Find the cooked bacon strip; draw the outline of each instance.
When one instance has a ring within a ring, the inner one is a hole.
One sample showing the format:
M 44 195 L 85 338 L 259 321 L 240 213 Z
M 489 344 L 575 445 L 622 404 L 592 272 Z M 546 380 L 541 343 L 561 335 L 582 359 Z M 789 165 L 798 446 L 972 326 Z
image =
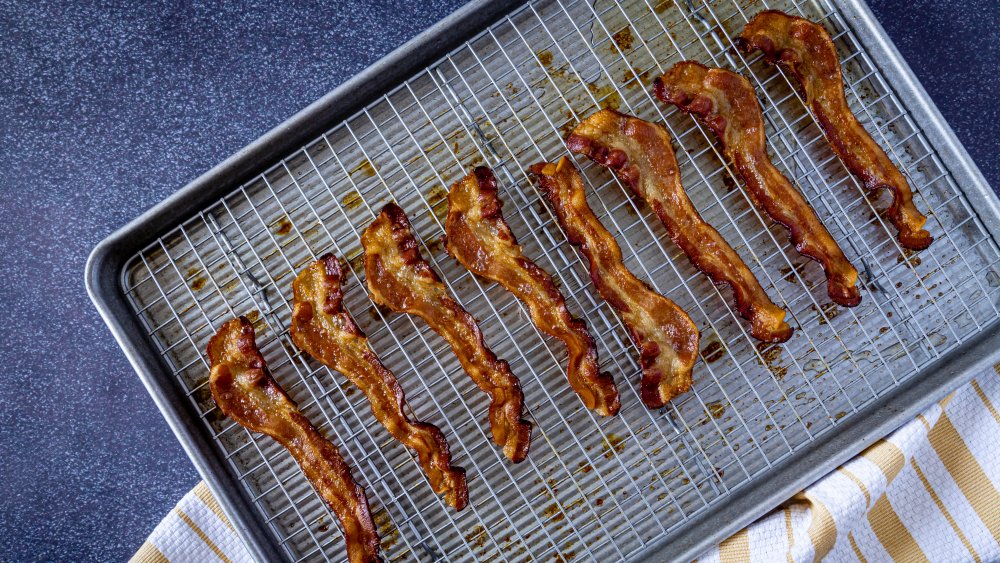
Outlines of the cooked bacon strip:
M 478 325 L 474 318 L 449 296 L 444 285 L 421 255 L 405 213 L 396 203 L 388 203 L 370 226 L 363 233 L 361 239 L 365 252 L 366 281 L 373 301 L 392 310 L 419 316 L 448 342 L 466 372 L 481 390 L 491 397 L 489 415 L 494 442 L 503 448 L 504 454 L 515 463 L 525 460 L 530 443 L 531 426 L 522 419 L 523 395 L 519 380 L 512 374 L 506 361 L 499 360 L 486 345 Z
M 898 231 L 898 240 L 903 247 L 914 250 L 926 249 L 934 239 L 923 227 L 927 219 L 913 205 L 911 189 L 906 180 L 884 151 L 862 126 L 850 109 L 846 100 L 842 75 L 836 49 L 828 33 L 822 25 L 777 11 L 768 10 L 759 13 L 744 29 L 737 41 L 741 49 L 746 51 L 761 50 L 766 60 L 787 70 L 795 77 L 808 105 L 823 131 L 834 152 L 838 155 L 850 172 L 862 181 L 866 188 L 873 193 L 884 187 L 892 192 L 892 203 L 885 213 Z
M 727 284 L 733 291 L 737 310 L 751 324 L 751 333 L 755 338 L 768 342 L 785 342 L 791 337 L 792 329 L 785 320 L 786 312 L 772 302 L 756 278 L 737 253 L 715 229 L 704 221 L 689 199 L 680 180 L 680 172 L 667 130 L 661 126 L 609 109 L 604 109 L 581 121 L 566 139 L 566 145 L 572 151 L 586 156 L 609 169 L 637 195 L 648 203 L 666 228 L 669 235 L 696 267 L 707 275 L 715 284 Z
M 209 342 L 207 351 L 211 366 L 210 387 L 214 399 L 221 411 L 242 426 L 273 438 L 288 450 L 310 481 L 340 520 L 344 533 L 349 560 L 354 563 L 379 561 L 379 540 L 364 489 L 355 482 L 347 465 L 336 447 L 319 432 L 299 410 L 296 404 L 272 378 L 256 345 L 253 324 L 243 316 L 224 323 Z
M 599 372 L 596 348 L 584 322 L 571 316 L 564 299 L 549 275 L 524 255 L 502 214 L 502 201 L 498 198 L 495 176 L 488 167 L 479 167 L 450 188 L 448 214 L 445 227 L 447 251 L 468 269 L 478 275 L 499 283 L 527 305 L 533 321 L 538 328 L 565 343 L 570 354 L 566 378 L 587 407 L 604 416 L 617 414 L 620 406 L 619 394 L 611 375 Z
M 611 233 L 602 225 L 587 203 L 584 185 L 579 174 L 568 158 L 564 157 L 557 163 L 537 163 L 530 168 L 553 207 L 557 218 L 570 243 L 579 248 L 589 261 L 591 278 L 602 298 L 618 311 L 633 340 L 639 348 L 639 361 L 643 374 L 639 393 L 643 402 L 650 409 L 660 408 L 673 398 L 689 390 L 692 381 L 691 371 L 699 350 L 699 332 L 690 317 L 672 301 L 656 292 L 632 274 L 623 264 L 621 250 Z
M 432 424 L 410 420 L 404 411 L 405 396 L 393 373 L 384 366 L 369 346 L 367 339 L 343 305 L 342 276 L 339 261 L 333 254 L 327 254 L 306 267 L 293 282 L 294 303 L 290 333 L 296 346 L 329 367 L 343 374 L 364 392 L 376 418 L 395 438 L 418 454 L 419 461 L 436 493 L 444 495 L 446 502 L 457 510 L 464 508 L 468 500 L 468 491 L 464 469 L 451 465 L 450 449 L 441 431 Z
M 655 82 L 656 95 L 664 102 L 674 104 L 682 110 L 696 116 L 712 130 L 721 143 L 724 155 L 730 160 L 744 182 L 751 201 L 771 218 L 789 229 L 792 241 L 798 252 L 821 263 L 826 274 L 828 295 L 834 302 L 849 307 L 859 305 L 861 298 L 857 285 L 858 273 L 805 199 L 790 182 L 772 163 L 767 152 L 764 121 L 754 89 L 747 79 L 734 72 L 717 68 L 710 69 L 697 62 L 686 61 L 677 64 Z

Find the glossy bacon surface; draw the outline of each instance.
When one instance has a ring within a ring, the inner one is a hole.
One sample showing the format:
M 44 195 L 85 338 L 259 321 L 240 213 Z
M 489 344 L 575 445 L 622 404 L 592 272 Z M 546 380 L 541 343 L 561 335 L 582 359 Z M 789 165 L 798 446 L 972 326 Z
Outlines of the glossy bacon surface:
M 655 92 L 660 99 L 698 117 L 719 138 L 725 157 L 731 162 L 743 181 L 752 202 L 772 219 L 788 228 L 794 245 L 798 252 L 821 263 L 827 280 L 828 295 L 836 303 L 850 307 L 861 303 L 857 271 L 804 198 L 792 184 L 772 163 L 767 152 L 764 121 L 754 89 L 747 79 L 734 72 L 717 68 L 709 68 L 697 62 L 687 61 L 677 64 L 655 82 Z
M 589 261 L 591 278 L 602 298 L 618 311 L 633 340 L 639 348 L 639 362 L 643 373 L 640 388 L 641 399 L 649 409 L 661 408 L 674 397 L 689 390 L 692 382 L 691 371 L 697 358 L 700 335 L 696 326 L 688 315 L 672 301 L 654 291 L 630 272 L 623 264 L 621 250 L 611 233 L 602 225 L 587 203 L 584 185 L 579 174 L 568 158 L 564 157 L 557 163 L 539 163 L 531 167 L 570 243 L 579 248 Z
M 289 451 L 307 477 L 340 520 L 344 532 L 349 560 L 353 563 L 367 563 L 379 561 L 379 540 L 363 488 L 354 481 L 349 468 L 334 445 L 322 436 L 300 411 L 295 403 L 272 378 L 256 345 L 253 325 L 248 319 L 241 317 L 227 321 L 211 339 L 207 350 L 211 366 L 210 387 L 215 402 L 224 413 L 240 425 L 273 438 Z
M 402 389 L 393 373 L 384 366 L 369 346 L 367 339 L 343 304 L 341 267 L 336 256 L 328 254 L 308 265 L 293 282 L 294 301 L 290 334 L 296 346 L 327 366 L 343 374 L 366 395 L 376 418 L 396 439 L 417 453 L 419 461 L 435 492 L 444 496 L 447 503 L 458 511 L 464 508 L 468 500 L 468 491 L 464 469 L 452 466 L 449 446 L 442 432 L 432 424 L 411 420 L 405 413 L 406 400 Z
M 738 40 L 739 47 L 747 51 L 760 50 L 767 61 L 782 67 L 794 76 L 808 105 L 834 151 L 853 175 L 860 179 L 867 189 L 873 192 L 885 188 L 892 192 L 892 202 L 885 214 L 898 230 L 898 240 L 903 247 L 914 250 L 926 249 L 934 239 L 924 228 L 927 219 L 913 204 L 911 189 L 905 178 L 879 145 L 863 127 L 851 110 L 846 100 L 842 74 L 834 42 L 822 25 L 778 11 L 767 10 L 759 13 L 745 27 Z
M 388 203 L 360 238 L 364 247 L 366 279 L 370 294 L 375 302 L 396 311 L 419 316 L 448 342 L 466 372 L 481 390 L 491 397 L 489 415 L 494 441 L 503 448 L 504 454 L 515 463 L 526 458 L 530 442 L 531 426 L 522 419 L 523 395 L 519 380 L 511 373 L 507 362 L 498 359 L 486 345 L 478 325 L 474 318 L 449 296 L 445 286 L 421 255 L 404 211 L 394 203 Z
M 609 169 L 637 195 L 647 202 L 662 222 L 670 237 L 695 265 L 715 283 L 727 285 L 733 290 L 737 311 L 750 322 L 751 333 L 755 338 L 769 342 L 784 342 L 790 338 L 792 330 L 785 320 L 786 312 L 772 302 L 756 278 L 737 253 L 715 229 L 704 221 L 689 199 L 680 180 L 680 174 L 668 131 L 661 126 L 606 108 L 581 121 L 566 139 L 566 145 L 572 151 L 586 156 Z
M 479 167 L 451 187 L 448 198 L 449 205 L 445 228 L 447 236 L 446 250 L 468 269 L 478 275 L 499 283 L 528 306 L 532 320 L 539 329 L 565 343 L 568 353 L 567 380 L 587 407 L 604 416 L 616 414 L 620 406 L 618 390 L 611 376 L 599 371 L 596 348 L 584 322 L 571 316 L 564 299 L 549 275 L 524 255 L 502 214 L 502 201 L 498 198 L 496 180 L 490 168 Z

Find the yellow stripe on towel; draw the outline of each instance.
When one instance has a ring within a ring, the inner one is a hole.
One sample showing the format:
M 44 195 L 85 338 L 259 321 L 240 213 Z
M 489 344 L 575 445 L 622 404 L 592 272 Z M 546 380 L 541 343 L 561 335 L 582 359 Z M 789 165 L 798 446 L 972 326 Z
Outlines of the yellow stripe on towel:
M 204 532 L 184 511 L 179 508 L 175 508 L 175 511 L 179 518 L 186 523 L 205 544 L 225 563 L 233 563 L 225 554 Z

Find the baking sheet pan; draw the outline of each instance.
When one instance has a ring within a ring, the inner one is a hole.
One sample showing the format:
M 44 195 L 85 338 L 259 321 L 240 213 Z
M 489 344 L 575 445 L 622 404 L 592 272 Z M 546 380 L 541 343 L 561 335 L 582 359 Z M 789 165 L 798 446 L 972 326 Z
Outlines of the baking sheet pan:
M 100 243 L 88 261 L 87 284 L 92 298 L 181 442 L 258 560 L 339 558 L 343 552 L 336 524 L 280 449 L 223 425 L 204 396 L 203 342 L 225 314 L 257 312 L 258 338 L 276 376 L 343 450 L 370 493 L 390 559 L 476 558 L 690 559 L 843 461 L 997 358 L 997 200 L 864 4 L 848 1 L 770 3 L 820 19 L 835 33 L 856 109 L 903 166 L 919 193 L 917 206 L 933 209 L 935 247 L 913 257 L 897 251 L 874 212 L 862 219 L 850 193 L 858 188 L 815 139 L 817 130 L 778 72 L 729 52 L 725 39 L 765 3 L 473 2 Z M 584 164 L 598 214 L 619 233 L 630 266 L 690 311 L 703 332 L 703 357 L 697 366 L 695 391 L 661 413 L 647 413 L 635 399 L 629 344 L 616 320 L 586 286 L 585 272 L 523 174 L 524 164 L 561 154 L 560 131 L 589 110 L 608 103 L 672 127 L 687 188 L 704 216 L 724 233 L 795 316 L 799 335 L 784 348 L 762 347 L 747 338 L 722 295 L 696 274 L 662 238 L 657 225 L 608 175 Z M 473 508 L 456 517 L 434 499 L 404 450 L 368 428 L 363 399 L 350 396 L 337 378 L 284 347 L 290 275 L 315 253 L 333 249 L 356 261 L 356 236 L 380 201 L 398 199 L 411 214 L 429 255 L 461 300 L 479 316 L 488 339 L 524 380 L 537 437 L 529 463 L 509 468 L 482 437 L 482 404 L 467 395 L 439 341 L 421 337 L 418 324 L 373 310 L 355 276 L 348 303 L 406 388 L 420 414 L 441 425 L 472 477 Z M 640 75 L 659 71 L 683 57 L 735 67 L 753 77 L 763 94 L 775 160 L 801 187 L 853 259 L 866 263 L 866 305 L 846 315 L 825 307 L 818 275 L 789 254 L 783 234 L 757 217 L 731 183 L 707 136 L 690 120 L 653 103 Z M 571 308 L 588 319 L 626 397 L 620 421 L 598 421 L 581 411 L 574 396 L 559 387 L 560 351 L 533 331 L 516 304 L 501 292 L 466 275 L 437 248 L 441 189 L 476 162 L 496 168 L 514 232 L 572 294 Z

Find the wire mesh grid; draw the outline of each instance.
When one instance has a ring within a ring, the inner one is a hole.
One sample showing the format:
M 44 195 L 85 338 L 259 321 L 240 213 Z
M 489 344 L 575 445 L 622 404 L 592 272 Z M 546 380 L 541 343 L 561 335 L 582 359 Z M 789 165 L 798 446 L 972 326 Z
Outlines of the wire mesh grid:
M 388 560 L 534 559 L 623 559 L 729 497 L 775 464 L 836 431 L 837 425 L 997 318 L 1000 252 L 935 152 L 829 1 L 662 1 L 556 0 L 531 2 L 137 254 L 122 273 L 127 295 L 140 320 L 290 560 L 343 560 L 342 538 L 335 519 L 280 446 L 223 418 L 210 397 L 204 349 L 215 328 L 232 315 L 249 314 L 273 375 L 314 423 L 337 445 L 366 489 Z M 638 369 L 627 334 L 613 311 L 590 289 L 587 269 L 561 232 L 525 170 L 530 164 L 564 155 L 563 135 L 598 107 L 612 107 L 667 125 L 674 139 L 685 187 L 698 211 L 732 243 L 777 303 L 785 307 L 797 332 L 783 346 L 753 341 L 729 304 L 731 296 L 698 273 L 670 242 L 655 217 L 605 170 L 579 159 L 592 206 L 621 244 L 629 268 L 688 311 L 703 333 L 692 390 L 661 411 L 648 411 L 637 398 Z M 735 69 L 751 78 L 761 97 L 774 162 L 801 190 L 862 274 L 863 303 L 849 310 L 828 303 L 821 268 L 795 253 L 785 232 L 755 211 L 706 132 L 695 121 L 651 98 L 650 80 L 684 58 Z M 906 173 L 937 242 L 926 253 L 904 253 L 878 213 L 888 201 L 870 201 L 832 152 L 784 74 L 734 50 L 731 41 L 750 17 L 767 6 L 821 21 L 834 36 L 843 65 L 849 101 L 861 120 Z M 445 342 L 415 319 L 375 308 L 365 293 L 359 235 L 385 202 L 395 200 L 408 212 L 424 253 L 460 303 L 477 317 L 489 344 L 521 379 L 534 435 L 529 459 L 514 466 L 491 444 L 486 399 L 467 378 Z M 573 313 L 585 318 L 598 343 L 602 369 L 613 374 L 622 392 L 621 414 L 604 420 L 585 409 L 564 380 L 565 350 L 534 328 L 523 306 L 501 288 L 474 277 L 446 255 L 440 240 L 448 186 L 480 163 L 497 172 L 506 218 L 528 255 L 556 277 Z M 288 338 L 292 279 L 310 260 L 332 250 L 348 264 L 345 303 L 406 392 L 413 415 L 442 427 L 457 463 L 469 470 L 470 506 L 456 514 L 434 495 L 411 454 L 375 422 L 364 397 L 343 378 L 296 351 Z

